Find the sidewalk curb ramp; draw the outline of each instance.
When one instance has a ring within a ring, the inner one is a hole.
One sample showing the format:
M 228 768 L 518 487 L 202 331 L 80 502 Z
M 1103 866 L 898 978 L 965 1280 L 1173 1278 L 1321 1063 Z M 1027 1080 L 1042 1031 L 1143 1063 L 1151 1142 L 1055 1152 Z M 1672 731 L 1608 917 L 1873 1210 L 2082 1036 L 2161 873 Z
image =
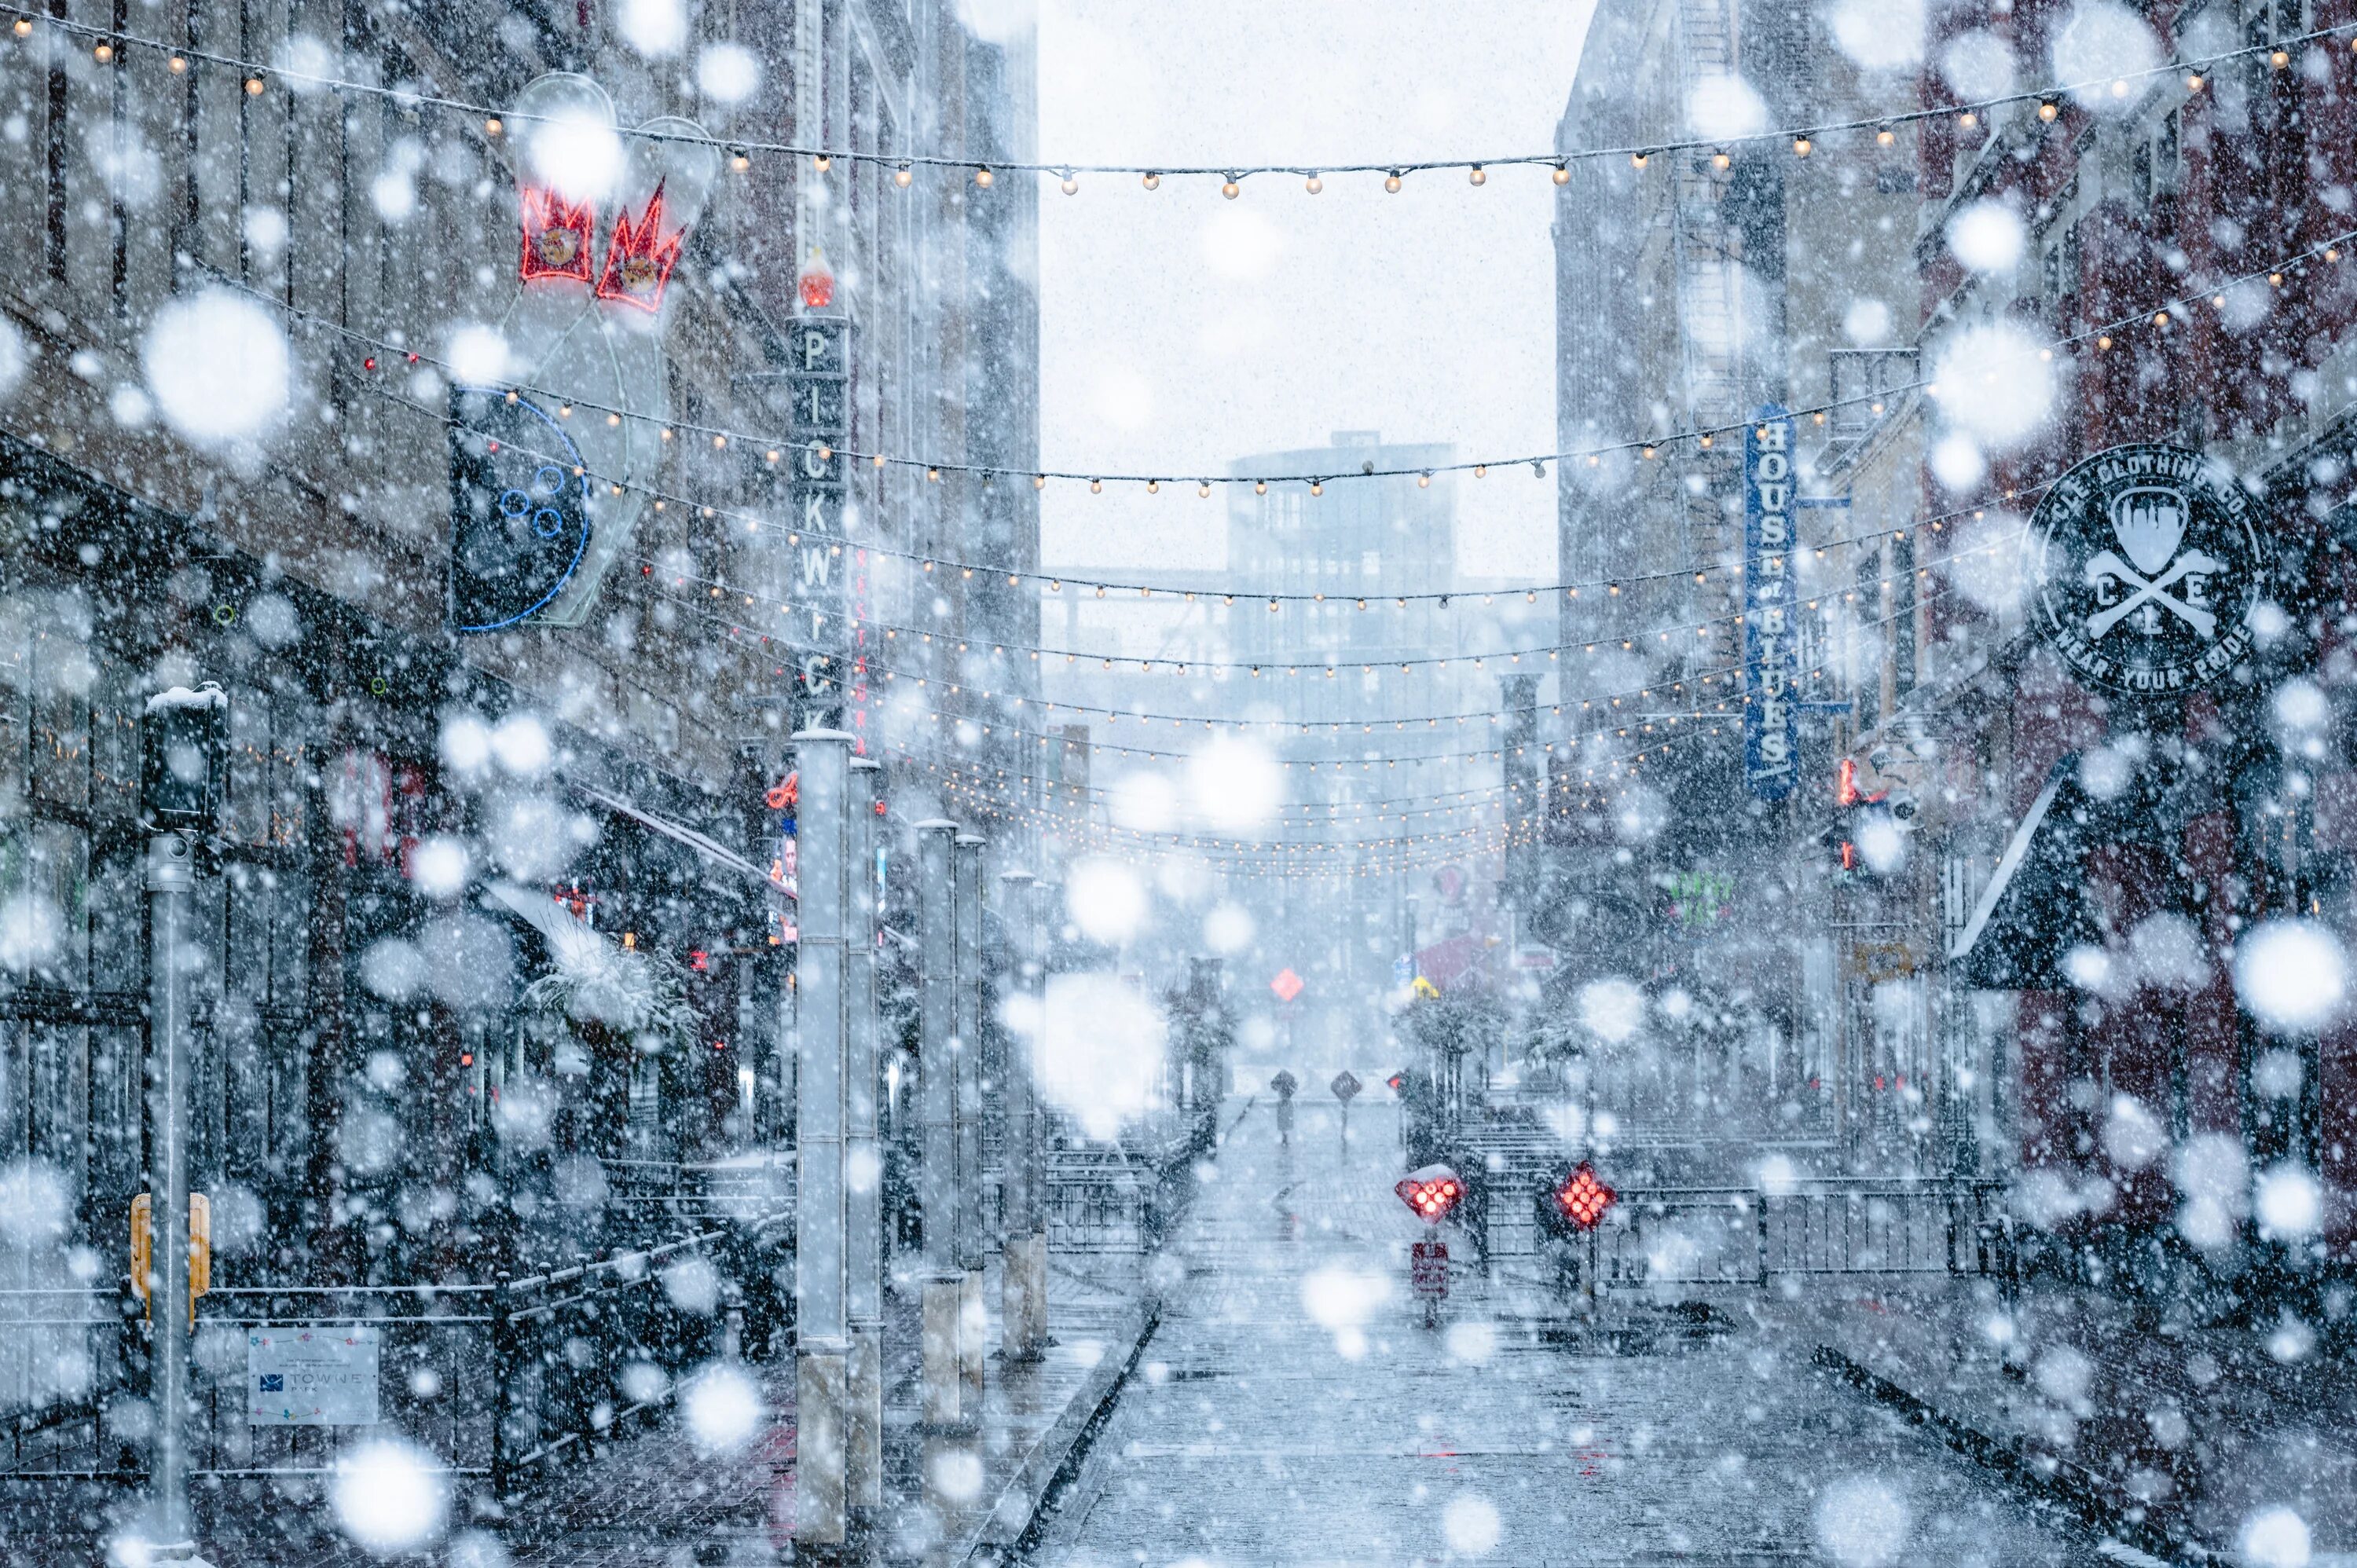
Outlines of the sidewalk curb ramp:
M 1953 1449 L 2002 1474 L 2028 1492 L 2093 1527 L 2101 1529 L 2147 1560 L 2194 1568 L 2233 1568 L 2233 1559 L 2154 1522 L 2140 1503 L 2117 1487 L 2081 1466 L 2013 1439 L 1990 1434 L 1936 1406 L 1831 1345 L 1817 1345 L 1811 1361 L 1941 1437 Z
M 1150 1295 L 1129 1317 L 1057 1421 L 1039 1436 L 1002 1490 L 994 1507 L 956 1560 L 973 1565 L 994 1565 L 1011 1561 L 1046 1500 L 1077 1471 L 1090 1440 L 1110 1416 L 1120 1391 L 1135 1368 L 1160 1321 L 1160 1302 Z

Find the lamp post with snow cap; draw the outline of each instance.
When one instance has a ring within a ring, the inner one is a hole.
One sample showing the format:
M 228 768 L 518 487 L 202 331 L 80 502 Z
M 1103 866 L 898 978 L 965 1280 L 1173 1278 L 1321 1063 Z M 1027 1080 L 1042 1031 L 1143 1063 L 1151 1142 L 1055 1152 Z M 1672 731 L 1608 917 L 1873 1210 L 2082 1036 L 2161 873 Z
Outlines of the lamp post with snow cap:
M 881 1448 L 882 1402 L 882 1152 L 878 1135 L 876 963 L 880 903 L 877 846 L 882 768 L 871 758 L 855 757 L 850 762 L 849 940 L 846 949 L 845 1170 L 846 1174 L 846 1308 L 848 1326 L 846 1498 L 854 1515 L 870 1515 L 882 1508 Z
M 917 950 L 920 1026 L 920 1205 L 922 1219 L 922 1420 L 932 1428 L 951 1427 L 961 1423 L 963 1390 L 958 1354 L 963 1278 L 956 1257 L 956 1067 L 952 1052 L 955 1011 L 953 845 L 958 824 L 944 818 L 917 822 L 920 873 L 920 929 Z
M 1044 1022 L 1039 889 L 1030 871 L 1012 870 L 1001 874 L 1014 974 L 1013 994 L 1022 997 L 1027 1026 L 1007 1028 L 1004 1094 L 1006 1115 L 1003 1217 L 1003 1347 L 1009 1360 L 1034 1360 L 1043 1353 L 1046 1337 L 1046 1239 L 1039 1214 L 1039 1187 L 1045 1174 L 1038 1168 L 1036 1058 Z
M 979 1403 L 986 1362 L 985 1243 L 982 1200 L 983 1184 L 981 1002 L 985 983 L 982 969 L 982 854 L 986 841 L 979 834 L 959 833 L 953 841 L 955 984 L 953 1051 L 956 1093 L 956 1166 L 961 1197 L 955 1230 L 956 1258 L 962 1269 L 959 1328 L 960 1368 L 967 1394 Z
M 796 1341 L 797 1484 L 795 1541 L 803 1548 L 837 1546 L 845 1540 L 849 1336 L 846 1293 L 845 1067 L 849 879 L 852 837 L 846 805 L 853 789 L 848 762 L 854 736 L 840 731 L 809 728 L 792 736 L 801 783 L 797 1050 Z
M 147 699 L 142 725 L 141 815 L 149 834 L 145 869 L 151 930 L 149 982 L 149 1116 L 162 1199 L 151 1206 L 153 1278 L 141 1282 L 153 1306 L 154 1325 L 150 1344 L 154 1415 L 150 1561 L 200 1563 L 187 1492 L 187 1435 L 192 1318 L 188 1155 L 189 908 L 196 875 L 217 817 L 226 757 L 228 699 L 218 684 L 209 682 L 193 690 L 177 686 Z

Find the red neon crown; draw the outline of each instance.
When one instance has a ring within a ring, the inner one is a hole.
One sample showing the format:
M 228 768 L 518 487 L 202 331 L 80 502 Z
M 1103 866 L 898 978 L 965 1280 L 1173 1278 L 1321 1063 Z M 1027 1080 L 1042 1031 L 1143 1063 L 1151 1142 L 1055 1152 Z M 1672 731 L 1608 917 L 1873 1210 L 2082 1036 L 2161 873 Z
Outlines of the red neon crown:
M 564 278 L 587 283 L 592 279 L 593 209 L 588 202 L 568 203 L 552 190 L 524 187 L 520 192 L 522 235 L 521 274 L 525 281 L 545 278 Z
M 662 293 L 682 250 L 684 229 L 662 235 L 663 186 L 660 181 L 639 223 L 633 224 L 626 210 L 618 215 L 604 269 L 595 290 L 598 297 L 630 304 L 651 313 L 660 309 Z

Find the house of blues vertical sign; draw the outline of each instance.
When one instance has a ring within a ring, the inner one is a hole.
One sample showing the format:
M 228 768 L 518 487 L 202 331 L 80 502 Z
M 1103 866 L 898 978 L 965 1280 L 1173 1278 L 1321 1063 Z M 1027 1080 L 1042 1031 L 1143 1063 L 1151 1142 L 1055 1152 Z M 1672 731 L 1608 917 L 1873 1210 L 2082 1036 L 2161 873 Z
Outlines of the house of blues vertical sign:
M 1751 795 L 1761 800 L 1781 800 L 1792 790 L 1797 767 L 1796 682 L 1798 657 L 1791 570 L 1793 495 L 1792 420 L 1781 407 L 1763 406 L 1747 434 L 1745 452 L 1745 550 L 1743 599 L 1745 708 L 1745 781 Z
M 793 638 L 791 716 L 793 728 L 841 728 L 848 649 L 844 598 L 852 556 L 845 540 L 847 460 L 841 447 L 848 437 L 851 323 L 840 317 L 806 317 L 794 322 L 788 335 L 791 360 L 784 380 L 795 450 L 787 489 Z

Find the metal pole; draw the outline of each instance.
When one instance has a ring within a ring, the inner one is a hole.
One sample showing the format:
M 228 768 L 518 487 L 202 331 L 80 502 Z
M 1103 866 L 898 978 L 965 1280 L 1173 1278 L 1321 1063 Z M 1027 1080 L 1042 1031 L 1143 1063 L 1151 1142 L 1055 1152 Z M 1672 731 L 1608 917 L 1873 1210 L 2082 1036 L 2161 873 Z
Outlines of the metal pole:
M 850 763 L 851 912 L 845 991 L 847 1058 L 845 1080 L 847 1198 L 846 1302 L 850 1342 L 847 1487 L 849 1506 L 857 1512 L 881 1509 L 881 1438 L 882 1244 L 881 1236 L 882 1152 L 878 1139 L 877 1090 L 878 1072 L 875 981 L 879 905 L 877 816 L 882 769 L 873 759 L 855 758 Z
M 958 1337 L 962 1291 L 955 1246 L 957 1206 L 954 1031 L 954 894 L 951 860 L 958 824 L 942 818 L 918 822 L 920 878 L 919 964 L 922 1249 L 925 1282 L 922 1305 L 923 1420 L 937 1426 L 958 1423 L 961 1413 Z
M 1003 1225 L 1003 1345 L 1010 1359 L 1035 1360 L 1044 1348 L 1046 1308 L 1045 1244 L 1039 1221 L 1039 1157 L 1033 1055 L 1044 1019 L 1039 1003 L 1042 987 L 1037 883 L 1029 871 L 1015 870 L 1002 874 L 1013 993 L 1027 999 L 1028 1029 L 1007 1029 L 1004 1091 L 1006 1112 Z
M 1036 1093 L 1026 1032 L 1010 1028 L 1005 1065 L 1006 1146 L 1001 1234 L 1010 1241 L 1036 1230 L 1035 1110 Z M 1037 912 L 1031 897 L 1035 879 L 1028 871 L 1013 870 L 1001 874 L 1008 948 L 1012 969 L 1010 992 L 1028 999 L 1032 995 L 1037 968 Z M 1031 1029 L 1036 1030 L 1039 1020 L 1036 1008 L 1028 1008 Z
M 154 1327 L 150 1348 L 154 1395 L 154 1554 L 179 1560 L 195 1555 L 194 1530 L 187 1492 L 187 1423 L 188 1411 L 190 1335 L 188 1137 L 188 1060 L 187 929 L 195 871 L 194 844 L 181 833 L 163 832 L 149 839 L 145 873 L 151 920 L 150 1001 L 151 1114 L 163 1191 L 150 1205 L 154 1270 L 149 1283 Z
M 845 1282 L 846 1200 L 845 1120 L 845 986 L 849 842 L 848 814 L 850 734 L 813 728 L 792 736 L 801 782 L 799 883 L 797 1145 L 798 1174 L 796 1213 L 798 1498 L 795 1540 L 810 1545 L 834 1545 L 845 1537 L 846 1371 L 849 1349 Z
M 978 1393 L 985 1371 L 986 1312 L 984 1303 L 985 1256 L 982 1120 L 981 1002 L 985 982 L 982 971 L 982 858 L 985 838 L 963 832 L 954 839 L 955 916 L 955 1065 L 957 1125 L 956 1159 L 962 1199 L 956 1233 L 957 1254 L 963 1274 L 959 1339 L 962 1372 L 971 1391 Z

